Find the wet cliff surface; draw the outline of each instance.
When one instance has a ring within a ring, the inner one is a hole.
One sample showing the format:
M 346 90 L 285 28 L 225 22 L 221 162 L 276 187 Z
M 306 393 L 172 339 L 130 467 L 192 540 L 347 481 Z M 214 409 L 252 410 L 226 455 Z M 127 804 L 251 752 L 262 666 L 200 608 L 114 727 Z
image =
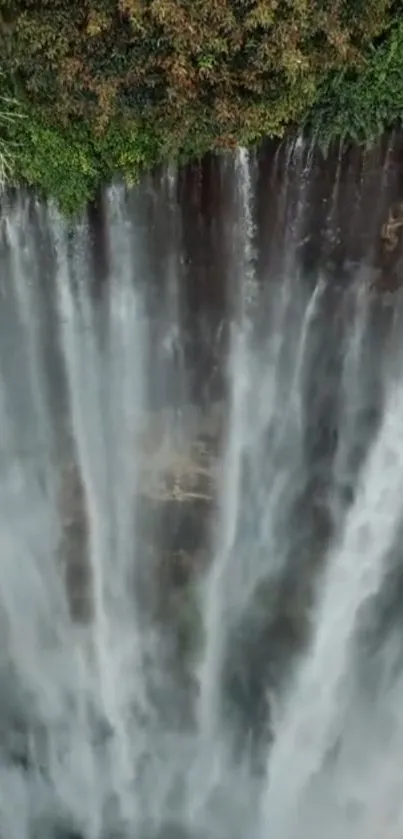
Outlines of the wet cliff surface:
M 299 138 L 205 161 L 197 165 L 154 173 L 134 189 L 111 186 L 74 225 L 33 197 L 16 193 L 3 200 L 0 251 L 0 526 L 5 556 L 0 573 L 0 623 L 5 641 L 0 660 L 0 829 L 6 837 L 112 836 L 200 835 L 244 837 L 274 824 L 281 839 L 294 839 L 294 827 L 283 815 L 306 797 L 305 826 L 316 836 L 326 804 L 335 819 L 334 836 L 363 836 L 371 801 L 358 793 L 352 806 L 333 767 L 344 753 L 335 710 L 340 680 L 351 676 L 348 727 L 362 706 L 378 735 L 378 720 L 362 685 L 371 684 L 377 698 L 377 677 L 397 628 L 402 581 L 398 533 L 402 477 L 397 404 L 391 406 L 389 391 L 400 393 L 403 243 L 403 135 L 395 132 L 370 151 L 338 147 L 326 158 Z M 318 739 L 292 751 L 298 732 L 306 729 L 304 683 L 316 688 L 310 701 L 318 717 Z M 295 784 L 288 784 L 283 766 L 295 760 Z M 333 782 L 344 805 L 334 815 Z M 306 769 L 298 764 L 301 749 L 312 755 Z M 338 562 L 340 583 L 325 575 Z M 326 624 L 339 608 L 342 626 Z M 273 793 L 267 783 L 274 748 Z M 391 656 L 398 675 L 400 650 Z M 291 701 L 302 690 L 297 714 Z M 293 679 L 302 667 L 302 689 Z

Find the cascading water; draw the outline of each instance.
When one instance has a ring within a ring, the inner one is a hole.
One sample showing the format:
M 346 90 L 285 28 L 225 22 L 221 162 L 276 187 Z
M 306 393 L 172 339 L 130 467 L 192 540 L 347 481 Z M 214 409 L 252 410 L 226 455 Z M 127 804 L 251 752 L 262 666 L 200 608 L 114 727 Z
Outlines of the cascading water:
M 251 156 L 245 151 L 197 166 L 148 177 L 137 189 L 109 188 L 81 221 L 69 226 L 55 209 L 20 194 L 3 202 L 0 248 L 0 839 L 243 839 L 272 833 L 279 839 L 312 836 L 399 839 L 403 823 L 400 758 L 403 735 L 403 647 L 401 642 L 403 450 L 402 313 L 399 286 L 401 251 L 393 224 L 399 209 L 401 138 L 396 134 L 371 154 L 338 148 L 327 162 L 299 138 Z

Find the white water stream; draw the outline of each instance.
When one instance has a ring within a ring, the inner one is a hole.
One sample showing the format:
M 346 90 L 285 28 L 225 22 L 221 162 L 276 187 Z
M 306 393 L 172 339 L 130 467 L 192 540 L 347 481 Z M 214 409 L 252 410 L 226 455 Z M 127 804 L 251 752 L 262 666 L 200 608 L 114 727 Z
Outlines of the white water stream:
M 93 256 L 100 246 L 88 221 L 69 227 L 56 210 L 22 197 L 4 210 L 0 256 L 0 839 L 259 839 L 270 834 L 278 838 L 399 839 L 403 828 L 401 751 L 403 742 L 403 649 L 398 601 L 403 499 L 403 338 L 399 339 L 400 297 L 396 293 L 388 309 L 368 291 L 370 266 L 362 262 L 338 290 L 324 263 L 309 275 L 302 259 L 315 155 L 300 142 L 285 149 L 272 266 L 259 270 L 259 243 L 266 239 L 256 215 L 259 166 L 244 150 L 222 164 L 228 202 L 221 235 L 223 302 L 219 318 L 208 282 L 211 253 L 192 254 L 191 222 L 177 200 L 178 174 L 172 170 L 155 187 L 147 183 L 129 198 L 119 186 L 105 194 L 104 278 L 97 276 Z M 194 358 L 221 375 L 221 393 L 200 407 L 191 386 Z M 336 240 L 337 210 L 343 186 L 341 149 L 326 212 L 328 241 Z M 216 352 L 201 328 L 197 340 L 191 325 L 215 316 L 224 349 Z M 271 188 L 281 169 L 277 152 Z M 174 581 L 175 562 L 186 580 Z M 384 191 L 389 169 L 378 174 Z M 167 402 L 156 406 L 155 393 Z

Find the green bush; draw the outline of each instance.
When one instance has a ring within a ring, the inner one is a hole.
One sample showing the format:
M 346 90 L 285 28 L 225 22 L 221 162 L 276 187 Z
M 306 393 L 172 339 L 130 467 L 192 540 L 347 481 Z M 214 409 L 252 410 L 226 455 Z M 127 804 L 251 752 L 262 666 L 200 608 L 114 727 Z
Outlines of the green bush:
M 94 134 L 84 120 L 72 120 L 66 125 L 55 125 L 40 113 L 26 108 L 23 121 L 8 123 L 2 135 L 4 145 L 7 150 L 7 179 L 35 187 L 44 197 L 51 197 L 55 199 L 64 213 L 71 215 L 77 212 L 93 197 L 98 186 L 118 176 L 130 183 L 136 182 L 142 170 L 155 164 L 159 158 L 156 139 L 141 124 L 134 121 L 124 123 L 117 119 L 100 135 Z M 0 141 L 0 157 L 2 145 Z
M 314 105 L 305 118 L 306 126 L 314 132 L 325 151 L 333 139 L 349 140 L 362 144 L 371 145 L 385 129 L 401 123 L 403 115 L 403 21 L 390 27 L 386 37 L 377 45 L 370 45 L 363 64 L 360 68 L 353 70 L 347 67 L 325 76 L 318 86 Z

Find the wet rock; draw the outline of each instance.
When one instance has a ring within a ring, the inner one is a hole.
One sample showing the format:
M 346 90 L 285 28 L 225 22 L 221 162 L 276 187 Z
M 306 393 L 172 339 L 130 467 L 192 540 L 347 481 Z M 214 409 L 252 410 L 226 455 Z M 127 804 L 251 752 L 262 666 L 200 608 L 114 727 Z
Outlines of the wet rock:
M 92 621 L 94 614 L 94 607 L 92 593 L 92 577 L 88 554 L 88 523 L 86 513 L 86 504 L 83 487 L 78 465 L 72 461 L 62 474 L 60 500 L 60 505 L 62 524 L 62 536 L 59 548 L 59 552 L 64 570 L 67 598 L 71 617 L 74 622 L 86 624 Z
M 45 819 L 40 819 L 33 827 L 30 839 L 87 839 L 84 831 L 68 822 L 68 819 L 63 819 L 59 820 L 50 817 Z
M 146 416 L 140 437 L 136 439 L 133 454 L 133 469 L 139 469 L 137 484 L 133 498 L 134 528 L 137 558 L 133 557 L 133 592 L 140 592 L 138 607 L 146 619 L 152 615 L 172 615 L 172 602 L 171 593 L 184 586 L 205 567 L 209 550 L 212 516 L 215 510 L 218 433 L 220 426 L 213 408 L 210 416 L 201 417 L 194 411 L 175 435 L 170 426 L 175 418 L 167 417 L 164 412 Z M 89 526 L 86 510 L 87 505 L 78 460 L 71 454 L 70 460 L 63 466 L 59 499 L 62 524 L 62 531 L 59 550 L 65 581 L 67 602 L 72 620 L 76 623 L 87 624 L 93 620 L 94 612 L 92 573 L 88 554 Z M 185 637 L 190 625 L 188 620 L 172 621 L 176 647 L 184 649 L 190 647 Z M 185 610 L 181 607 L 174 612 L 183 615 Z
M 193 555 L 206 548 L 209 537 L 208 522 L 211 511 L 211 506 L 203 501 L 181 501 L 169 500 L 162 504 L 153 502 L 147 505 L 146 514 L 153 517 L 153 530 L 160 534 L 160 541 L 164 548 L 164 554 L 168 553 L 172 556 L 177 556 L 181 552 Z

